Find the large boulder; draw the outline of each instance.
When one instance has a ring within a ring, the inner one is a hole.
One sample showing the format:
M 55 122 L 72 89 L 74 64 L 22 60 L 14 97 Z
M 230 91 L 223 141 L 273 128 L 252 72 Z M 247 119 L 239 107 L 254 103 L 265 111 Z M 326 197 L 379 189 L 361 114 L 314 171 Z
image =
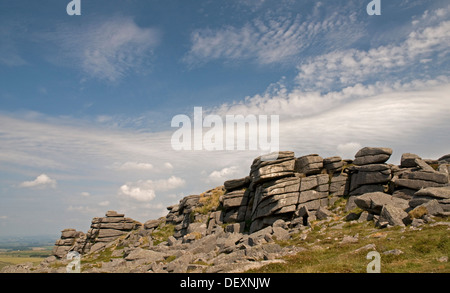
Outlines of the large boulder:
M 224 182 L 224 188 L 229 192 L 240 189 L 248 187 L 251 182 L 251 180 L 250 176 L 249 176 L 242 178 L 238 179 L 234 179 L 228 180 Z
M 379 222 L 382 226 L 383 224 L 381 223 L 387 222 L 389 225 L 394 226 L 403 226 L 407 225 L 411 223 L 411 220 L 408 214 L 401 208 L 394 206 L 390 204 L 386 204 L 385 206 L 384 204 L 380 213 Z
M 424 188 L 431 187 L 441 187 L 446 185 L 449 181 L 449 175 L 445 173 L 442 173 L 434 171 L 424 171 L 420 170 L 418 171 L 414 171 L 404 172 L 397 177 L 393 177 L 393 181 L 397 187 L 402 187 L 417 190 Z
M 438 163 L 441 164 L 450 164 L 450 154 L 446 154 L 448 155 L 445 155 L 438 159 Z
M 323 166 L 327 171 L 329 174 L 333 174 L 341 171 L 343 166 L 344 166 L 344 162 L 341 157 L 337 156 L 335 156 L 333 157 L 324 158 L 323 161 Z
M 308 175 L 316 174 L 320 173 L 323 168 L 323 158 L 316 154 L 310 154 L 312 155 L 308 155 L 297 158 L 295 164 L 295 171 L 299 173 L 302 173 Z
M 341 197 L 347 195 L 348 193 L 349 185 L 350 181 L 349 180 L 349 176 L 345 173 L 341 173 L 343 174 L 334 174 L 330 181 L 329 192 L 330 196 L 337 196 Z
M 223 197 L 223 204 L 224 212 L 223 221 L 226 223 L 232 222 L 236 222 L 245 221 L 246 213 L 248 209 L 248 204 L 250 191 L 241 189 L 242 190 L 237 190 L 227 193 Z
M 416 196 L 426 196 L 433 197 L 439 199 L 450 199 L 450 186 L 446 186 L 444 187 L 434 187 L 424 188 L 420 190 L 415 193 Z
M 384 189 L 383 185 L 388 183 L 392 177 L 391 172 L 389 165 L 385 164 L 369 164 L 371 165 L 358 166 L 354 166 L 348 169 L 351 172 L 350 195 L 354 195 L 366 193 L 368 192 L 383 191 Z
M 293 212 L 295 211 L 300 192 L 300 178 L 296 177 L 290 177 L 264 183 L 258 187 L 255 193 L 255 197 L 253 202 L 252 215 L 252 220 L 276 214 L 283 214 Z
M 413 208 L 433 200 L 436 200 L 437 202 L 445 212 L 450 212 L 450 186 L 446 186 L 442 187 L 432 187 L 424 188 L 416 192 L 413 197 L 409 202 L 409 205 Z
M 354 200 L 355 204 L 360 208 L 374 214 L 380 214 L 383 206 L 390 204 L 389 205 L 405 210 L 409 208 L 408 201 L 403 199 L 394 197 L 388 194 L 380 192 L 375 192 L 373 193 L 368 193 L 355 197 Z
M 253 161 L 250 172 L 250 176 L 252 180 L 251 184 L 251 188 L 266 181 L 268 181 L 285 177 L 294 176 L 295 161 L 294 152 L 287 151 L 283 152 L 278 152 L 278 158 L 275 160 L 267 160 L 266 156 L 271 156 L 271 154 L 264 156 L 260 156 Z
M 315 211 L 319 209 L 319 207 L 328 205 L 329 185 L 329 176 L 326 174 L 315 175 L 306 177 L 301 179 L 300 192 L 299 200 L 298 202 L 299 206 L 304 206 L 310 211 Z
M 388 148 L 374 147 L 364 147 L 356 153 L 355 158 L 355 159 L 352 164 L 358 165 L 377 164 L 384 163 L 389 159 L 392 154 L 392 149 Z
M 417 166 L 416 162 L 414 161 L 417 159 L 421 159 L 418 155 L 410 153 L 406 153 L 402 154 L 400 165 L 403 168 L 412 168 Z
M 52 255 L 60 259 L 65 257 L 69 251 L 75 251 L 81 253 L 82 247 L 84 246 L 85 238 L 85 233 L 81 232 L 74 229 L 65 229 L 61 231 L 61 237 L 56 242 L 54 248 L 53 246 Z
M 96 217 L 92 219 L 91 226 L 86 235 L 86 241 L 82 251 L 82 253 L 86 253 L 90 252 L 93 247 L 98 243 L 108 243 L 113 241 L 119 237 L 126 234 L 131 231 L 140 228 L 142 224 L 130 218 L 126 218 L 124 214 L 120 214 L 115 211 L 108 211 L 105 215 L 105 217 Z

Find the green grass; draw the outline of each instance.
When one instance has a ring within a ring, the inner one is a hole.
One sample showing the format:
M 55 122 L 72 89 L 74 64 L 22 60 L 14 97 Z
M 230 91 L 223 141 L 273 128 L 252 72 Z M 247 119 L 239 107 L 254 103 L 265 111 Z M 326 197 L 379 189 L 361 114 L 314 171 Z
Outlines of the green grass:
M 282 246 L 299 246 L 307 249 L 292 256 L 285 257 L 286 263 L 271 264 L 250 272 L 257 273 L 365 273 L 367 266 L 371 260 L 366 260 L 366 255 L 370 250 L 355 252 L 355 250 L 369 244 L 376 244 L 376 249 L 381 255 L 381 273 L 450 273 L 450 262 L 440 262 L 436 259 L 445 256 L 450 257 L 450 238 L 447 226 L 424 226 L 421 231 L 407 228 L 403 232 L 401 227 L 385 229 L 376 229 L 371 221 L 365 223 L 345 224 L 343 230 L 333 230 L 329 228 L 320 234 L 320 229 L 313 228 L 305 240 L 301 240 L 298 234 L 289 241 L 279 242 Z M 357 243 L 340 244 L 345 235 L 353 235 L 359 234 Z M 394 249 L 400 249 L 404 254 L 396 255 L 387 255 L 382 252 Z
M 153 240 L 153 245 L 157 245 L 162 242 L 167 241 L 170 236 L 174 235 L 175 230 L 175 226 L 172 224 L 163 224 L 165 225 L 161 225 L 153 231 L 151 235 Z

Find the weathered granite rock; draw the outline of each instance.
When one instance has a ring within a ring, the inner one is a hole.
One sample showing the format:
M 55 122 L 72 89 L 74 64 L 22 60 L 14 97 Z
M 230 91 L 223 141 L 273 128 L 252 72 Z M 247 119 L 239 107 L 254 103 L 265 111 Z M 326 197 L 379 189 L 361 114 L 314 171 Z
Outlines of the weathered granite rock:
M 422 189 L 416 192 L 413 197 L 409 202 L 409 205 L 413 208 L 433 200 L 437 201 L 444 212 L 450 212 L 450 186 L 445 186 L 443 187 L 430 187 Z
M 227 193 L 223 196 L 223 203 L 224 211 L 223 222 L 225 223 L 236 222 L 240 222 L 245 220 L 248 208 L 248 204 L 250 192 L 249 190 L 244 190 L 240 189 L 242 190 L 237 190 Z
M 266 217 L 275 214 L 283 214 L 295 211 L 299 196 L 300 184 L 300 178 L 296 177 L 290 177 L 267 182 L 257 187 L 253 203 L 252 214 L 252 220 L 259 219 L 257 218 Z
M 362 209 L 375 214 L 380 214 L 383 207 L 388 204 L 401 209 L 404 210 L 408 209 L 409 205 L 408 206 L 408 201 L 403 199 L 394 197 L 388 194 L 380 192 L 370 193 L 364 194 L 360 196 L 355 197 L 354 201 L 356 205 Z
M 397 178 L 394 177 L 393 181 L 397 187 L 402 187 L 417 190 L 422 188 L 433 187 L 438 187 L 445 186 L 448 182 L 448 174 L 432 171 L 434 172 L 416 171 L 408 172 L 403 173 Z
M 52 251 L 52 255 L 53 255 L 59 259 L 65 257 L 69 251 L 73 251 L 82 252 L 80 251 L 85 240 L 85 235 L 82 231 L 77 231 L 74 229 L 65 229 L 61 231 L 61 238 L 57 240 L 54 247 Z M 77 241 L 80 239 L 81 243 Z
M 450 154 L 446 154 L 448 155 L 445 155 L 439 158 L 438 161 L 439 164 L 450 164 Z
M 144 223 L 144 229 L 149 230 L 157 228 L 161 223 L 162 221 L 158 219 L 159 220 L 149 220 Z
M 341 173 L 343 174 L 334 175 L 331 179 L 329 188 L 329 192 L 330 196 L 336 196 L 340 197 L 345 196 L 348 194 L 349 190 L 349 182 L 350 184 L 349 176 L 345 173 Z
M 319 207 L 328 205 L 329 184 L 329 176 L 326 174 L 319 174 L 306 177 L 301 179 L 300 190 L 300 194 L 298 204 L 306 207 L 310 211 L 319 209 Z
M 355 159 L 352 164 L 358 165 L 377 164 L 384 163 L 389 159 L 392 154 L 392 149 L 388 148 L 372 147 L 364 147 L 356 153 L 355 158 Z
M 413 199 L 412 198 L 417 191 L 412 189 L 404 188 L 400 188 L 402 189 L 395 190 L 391 196 L 401 198 L 407 200 Z
M 240 179 L 236 179 L 228 180 L 224 182 L 224 188 L 229 192 L 239 189 L 247 188 L 250 184 L 251 183 L 251 179 L 250 176 L 248 176 Z
M 165 255 L 164 253 L 158 252 L 151 250 L 146 250 L 138 247 L 129 251 L 129 253 L 125 255 L 125 260 L 128 261 L 144 260 L 149 263 L 159 261 L 164 259 Z
M 319 174 L 323 168 L 323 158 L 316 154 L 310 154 L 312 155 L 308 155 L 297 158 L 295 162 L 295 170 L 296 172 L 306 174 L 306 175 Z
M 382 223 L 387 222 L 389 225 L 394 226 L 404 226 L 411 223 L 411 220 L 408 214 L 401 208 L 394 206 L 390 204 L 384 204 L 380 212 L 379 223 Z
M 252 178 L 252 182 L 250 186 L 259 184 L 268 181 L 276 179 L 290 176 L 294 176 L 294 172 L 295 162 L 294 152 L 287 151 L 285 152 L 278 152 L 278 159 L 266 161 L 264 156 L 260 156 L 253 161 L 250 172 L 250 177 Z M 270 153 L 268 156 L 270 157 Z
M 404 153 L 401 158 L 401 162 L 400 166 L 403 168 L 412 168 L 417 166 L 416 162 L 414 161 L 417 159 L 421 159 L 418 155 L 409 153 Z
M 316 213 L 316 217 L 318 220 L 322 220 L 327 219 L 327 218 L 332 216 L 334 214 L 324 207 L 319 207 L 319 208 Z
M 344 166 L 344 163 L 341 157 L 337 156 L 335 156 L 333 157 L 324 158 L 323 161 L 323 167 L 326 169 L 328 173 L 333 174 L 341 171 L 343 166 Z
M 414 194 L 417 196 L 424 196 L 433 197 L 439 199 L 450 199 L 450 186 L 447 186 L 443 187 L 430 187 L 421 189 Z
M 140 228 L 142 224 L 130 218 L 126 218 L 124 214 L 120 214 L 115 211 L 108 211 L 105 215 L 105 217 L 96 217 L 92 219 L 91 227 L 90 228 L 86 235 L 86 240 L 83 248 L 80 253 L 88 253 L 91 249 L 97 243 L 108 243 L 129 232 Z
M 392 177 L 391 172 L 389 165 L 385 164 L 369 164 L 371 165 L 358 166 L 354 166 L 348 169 L 351 173 L 350 188 L 350 195 L 354 195 L 377 191 L 383 191 L 384 189 L 383 185 L 388 183 Z

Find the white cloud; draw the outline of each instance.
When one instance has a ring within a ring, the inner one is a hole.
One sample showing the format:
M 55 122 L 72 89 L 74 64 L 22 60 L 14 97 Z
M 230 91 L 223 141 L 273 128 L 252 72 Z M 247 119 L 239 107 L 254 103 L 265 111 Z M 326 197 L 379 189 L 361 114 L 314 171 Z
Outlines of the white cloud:
M 122 194 L 138 201 L 150 201 L 154 199 L 156 195 L 152 185 L 147 182 L 136 182 L 133 187 L 133 183 L 129 183 L 125 184 L 120 187 L 120 193 Z
M 130 162 L 126 162 L 122 164 L 117 164 L 117 162 L 114 166 L 114 169 L 121 170 L 151 170 L 153 169 L 153 165 L 149 163 Z
M 90 197 L 91 196 L 89 192 L 81 192 L 80 196 L 81 195 L 83 197 Z
M 165 168 L 171 170 L 173 169 L 173 165 L 169 162 L 165 162 L 164 165 Z
M 162 191 L 167 191 L 183 187 L 186 183 L 184 179 L 174 176 L 169 177 L 171 178 L 152 181 L 154 180 L 140 180 L 136 182 L 129 182 L 125 184 L 120 187 L 119 194 L 139 201 L 145 202 L 153 200 L 156 196 L 156 192 Z
M 236 179 L 232 176 L 236 176 L 241 170 L 236 166 L 232 166 L 230 167 L 226 167 L 220 170 L 216 170 L 210 173 L 207 178 L 207 181 L 211 183 L 222 184 L 227 180 L 234 179 Z
M 130 72 L 137 72 L 144 71 L 150 65 L 149 61 L 153 54 L 153 49 L 158 45 L 160 37 L 159 31 L 153 28 L 143 28 L 138 26 L 131 18 L 121 17 L 116 17 L 112 19 L 103 19 L 97 20 L 93 23 L 82 23 L 81 26 L 74 27 L 64 26 L 59 27 L 55 33 L 51 35 L 43 35 L 42 37 L 55 43 L 59 46 L 60 51 L 56 53 L 56 57 L 49 57 L 59 64 L 75 66 L 82 70 L 88 76 L 99 79 L 113 82 L 118 80 Z M 68 60 L 73 61 L 68 64 Z
M 56 180 L 55 180 L 51 178 L 47 175 L 46 174 L 42 174 L 38 176 L 37 177 L 35 180 L 31 181 L 26 181 L 21 183 L 20 186 L 26 188 L 45 188 L 47 187 L 56 188 L 56 184 L 57 184 Z

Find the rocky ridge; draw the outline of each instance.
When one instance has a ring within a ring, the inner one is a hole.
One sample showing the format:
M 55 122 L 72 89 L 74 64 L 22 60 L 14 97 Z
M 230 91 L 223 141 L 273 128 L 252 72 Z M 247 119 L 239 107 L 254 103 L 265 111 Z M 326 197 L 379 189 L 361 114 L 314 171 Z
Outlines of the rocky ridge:
M 394 226 L 418 226 L 431 222 L 434 217 L 450 217 L 450 188 L 449 184 L 450 154 L 435 160 L 425 160 L 414 154 L 403 154 L 400 165 L 386 164 L 393 151 L 388 148 L 366 147 L 356 153 L 354 160 L 344 160 L 338 156 L 323 158 L 316 154 L 296 157 L 292 151 L 280 152 L 276 160 L 266 160 L 265 156 L 257 157 L 251 165 L 249 176 L 226 181 L 223 185 L 200 194 L 187 196 L 178 203 L 167 208 L 169 213 L 162 218 L 140 223 L 114 211 L 108 211 L 104 217 L 93 219 L 90 230 L 86 233 L 70 229 L 63 230 L 60 239 L 56 241 L 52 256 L 37 266 L 24 266 L 6 267 L 2 271 L 47 272 L 65 272 L 65 265 L 71 261 L 65 259 L 68 252 L 75 251 L 82 255 L 82 272 L 237 272 L 259 267 L 274 262 L 284 262 L 283 257 L 307 249 L 301 246 L 283 246 L 279 243 L 295 236 L 306 237 L 311 228 L 311 222 L 335 220 L 337 227 L 348 221 L 373 221 L 376 227 L 383 228 Z M 336 203 L 345 203 L 343 209 Z

